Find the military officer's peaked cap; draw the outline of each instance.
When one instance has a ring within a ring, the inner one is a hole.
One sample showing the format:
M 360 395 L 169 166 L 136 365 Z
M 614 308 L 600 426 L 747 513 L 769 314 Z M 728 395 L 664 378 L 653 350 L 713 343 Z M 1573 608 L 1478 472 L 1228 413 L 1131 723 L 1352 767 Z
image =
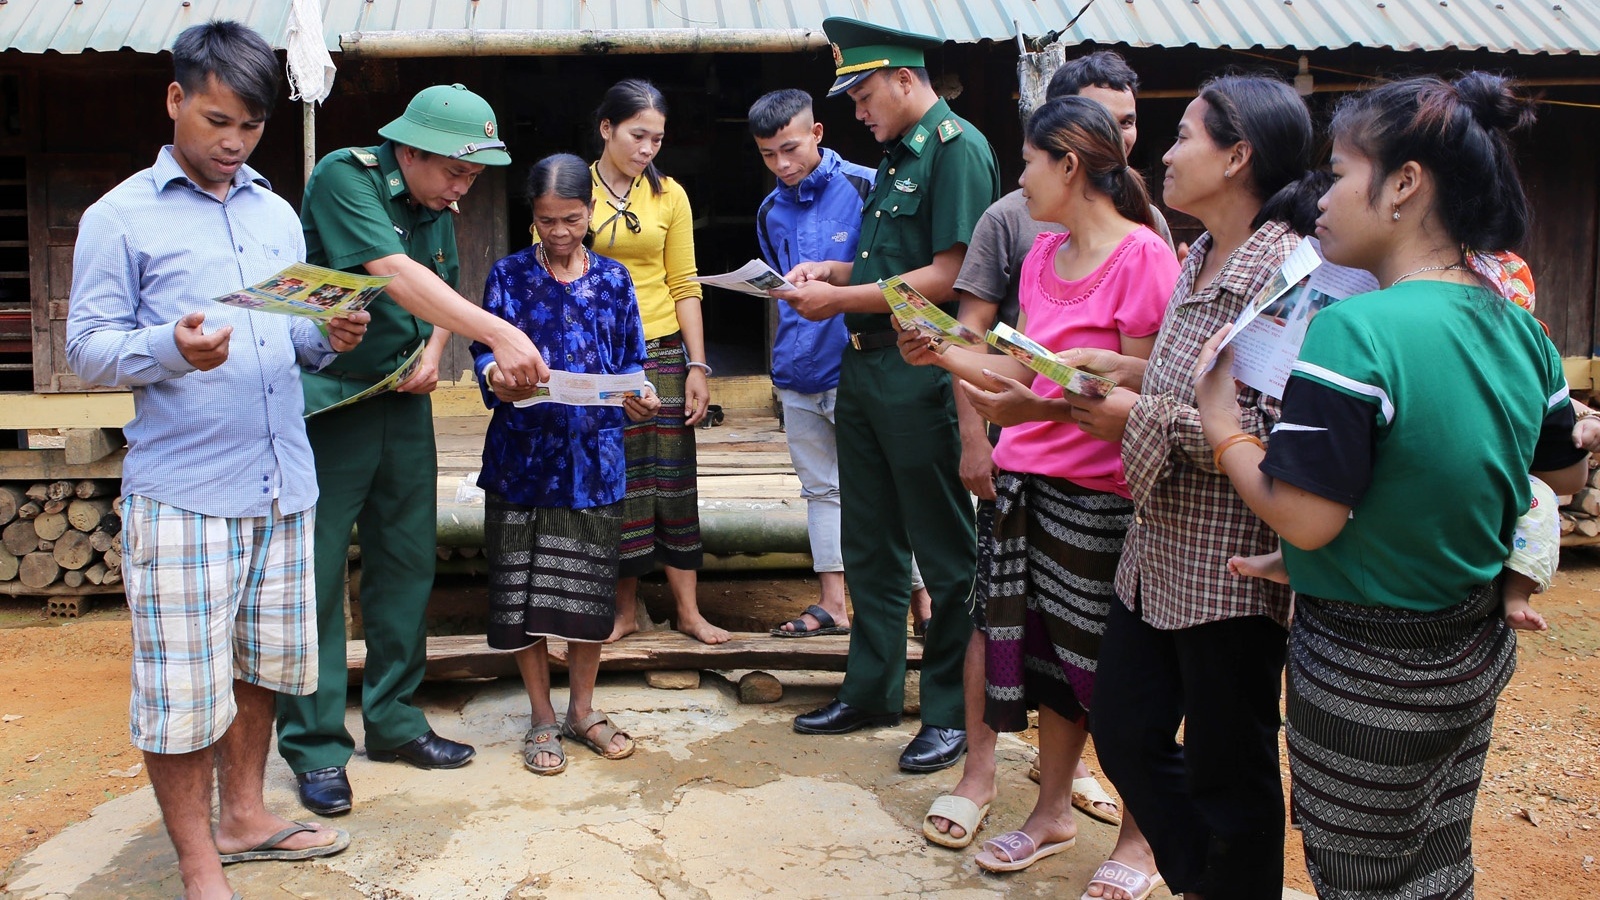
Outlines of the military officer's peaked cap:
M 823 28 L 832 45 L 837 77 L 827 94 L 831 98 L 847 91 L 877 70 L 885 68 L 919 68 L 925 66 L 924 50 L 943 46 L 943 39 L 898 30 L 844 17 L 829 17 L 823 21 Z

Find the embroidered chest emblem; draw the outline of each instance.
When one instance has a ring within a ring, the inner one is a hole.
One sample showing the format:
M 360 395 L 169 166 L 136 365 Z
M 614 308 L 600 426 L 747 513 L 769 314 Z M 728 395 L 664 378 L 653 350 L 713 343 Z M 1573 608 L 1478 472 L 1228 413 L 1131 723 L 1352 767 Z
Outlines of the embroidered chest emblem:
M 843 243 L 848 241 L 849 237 L 849 233 L 845 231 L 840 231 L 834 233 L 831 237 L 832 241 L 838 243 Z
M 894 186 L 895 190 L 905 193 L 913 193 L 918 189 L 919 185 L 908 178 L 904 179 L 899 179 L 894 182 Z

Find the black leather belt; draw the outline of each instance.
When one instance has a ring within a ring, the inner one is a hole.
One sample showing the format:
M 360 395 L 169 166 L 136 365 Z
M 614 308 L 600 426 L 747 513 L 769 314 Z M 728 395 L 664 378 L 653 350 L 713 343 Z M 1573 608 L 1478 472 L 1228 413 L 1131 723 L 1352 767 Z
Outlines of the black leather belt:
M 857 350 L 863 351 L 881 349 L 897 345 L 898 333 L 891 329 L 869 333 L 851 333 L 849 337 L 850 346 Z

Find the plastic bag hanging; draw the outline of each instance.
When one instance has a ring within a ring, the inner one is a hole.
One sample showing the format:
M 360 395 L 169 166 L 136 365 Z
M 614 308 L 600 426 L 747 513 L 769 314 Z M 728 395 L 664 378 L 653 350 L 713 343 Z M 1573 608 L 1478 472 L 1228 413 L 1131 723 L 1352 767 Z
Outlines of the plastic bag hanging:
M 292 0 L 286 38 L 287 75 L 290 87 L 290 98 L 307 103 L 322 103 L 332 91 L 336 69 L 326 47 L 320 0 Z

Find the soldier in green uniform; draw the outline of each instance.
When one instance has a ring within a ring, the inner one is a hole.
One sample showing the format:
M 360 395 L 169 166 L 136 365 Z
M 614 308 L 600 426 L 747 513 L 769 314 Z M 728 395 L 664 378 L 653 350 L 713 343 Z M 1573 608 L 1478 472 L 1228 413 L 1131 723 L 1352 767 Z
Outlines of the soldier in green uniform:
M 903 704 L 908 580 L 913 549 L 933 602 L 921 669 L 921 729 L 899 758 L 903 771 L 931 772 L 956 763 L 965 747 L 962 687 L 963 656 L 972 625 L 965 606 L 975 584 L 976 550 L 972 503 L 957 473 L 961 449 L 949 376 L 935 367 L 909 367 L 896 349 L 896 333 L 876 281 L 896 274 L 936 303 L 950 302 L 971 232 L 985 210 L 1000 195 L 998 170 L 991 146 L 976 128 L 955 114 L 930 86 L 923 50 L 943 45 L 940 40 L 843 18 L 828 18 L 823 27 L 834 45 L 837 77 L 828 96 L 849 94 L 857 116 L 885 147 L 874 190 L 864 208 L 858 251 L 853 262 L 802 262 L 789 275 L 797 290 L 774 292 L 808 318 L 821 319 L 843 311 L 851 337 L 842 365 L 836 409 L 845 571 L 855 612 L 846 679 L 835 702 L 795 719 L 796 732 L 839 735 L 866 726 L 898 723 Z
M 418 345 L 426 343 L 418 368 L 397 390 L 314 416 L 307 421 L 320 490 L 314 550 L 320 661 L 318 689 L 311 697 L 284 697 L 278 705 L 279 750 L 297 776 L 301 802 L 322 816 L 347 812 L 353 801 L 345 767 L 355 744 L 344 723 L 347 688 L 343 577 L 353 525 L 359 525 L 362 562 L 360 601 L 368 653 L 362 695 L 365 747 L 373 761 L 401 760 L 423 768 L 455 768 L 472 759 L 473 747 L 437 736 L 411 698 L 423 675 L 425 652 L 424 613 L 433 582 L 436 538 L 436 456 L 429 394 L 437 383 L 439 359 L 451 331 L 491 345 L 500 368 L 525 385 L 545 380 L 549 369 L 522 332 L 455 293 L 458 259 L 452 218 L 459 200 L 486 166 L 509 165 L 492 108 L 482 98 L 458 84 L 429 87 L 415 96 L 402 116 L 380 129 L 384 144 L 334 151 L 318 162 L 307 185 L 301 212 L 309 262 L 342 270 L 396 276 L 372 306 L 367 342 L 322 371 L 304 376 L 305 408 L 314 412 L 351 397 L 395 371 Z

